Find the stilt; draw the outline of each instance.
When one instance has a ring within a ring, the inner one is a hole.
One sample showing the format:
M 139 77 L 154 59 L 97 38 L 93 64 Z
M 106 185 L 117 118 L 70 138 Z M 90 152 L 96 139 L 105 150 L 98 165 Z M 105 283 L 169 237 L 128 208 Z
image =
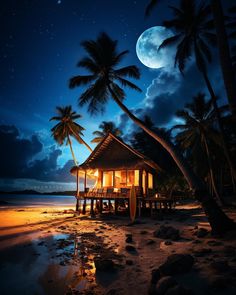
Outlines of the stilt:
M 111 200 L 109 198 L 108 202 L 108 206 L 109 210 L 110 213 L 111 207 Z
M 84 199 L 83 205 L 83 209 L 82 213 L 85 214 L 86 214 L 86 199 Z
M 91 203 L 90 207 L 91 205 L 90 211 L 90 215 L 94 215 L 94 200 L 95 199 L 91 198 Z
M 152 201 L 149 202 L 150 211 L 151 217 L 153 214 Z
M 101 197 L 99 200 L 99 213 L 102 213 L 103 209 L 103 200 Z
M 141 200 L 138 200 L 138 216 L 141 217 Z
M 79 200 L 77 196 L 76 198 L 76 212 L 80 213 L 79 212 Z
M 115 199 L 115 214 L 119 213 L 118 212 L 118 201 L 119 200 Z

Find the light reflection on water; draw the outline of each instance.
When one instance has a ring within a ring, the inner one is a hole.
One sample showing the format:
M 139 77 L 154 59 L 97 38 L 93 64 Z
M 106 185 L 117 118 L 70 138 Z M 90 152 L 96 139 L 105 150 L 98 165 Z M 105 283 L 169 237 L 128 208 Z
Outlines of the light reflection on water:
M 64 294 L 69 289 L 83 290 L 92 280 L 95 273 L 95 269 L 92 256 L 87 256 L 87 250 L 84 246 L 79 236 L 74 236 L 60 233 L 53 236 L 49 236 L 43 239 L 36 239 L 30 243 L 6 249 L 0 253 L 0 260 L 1 294 Z

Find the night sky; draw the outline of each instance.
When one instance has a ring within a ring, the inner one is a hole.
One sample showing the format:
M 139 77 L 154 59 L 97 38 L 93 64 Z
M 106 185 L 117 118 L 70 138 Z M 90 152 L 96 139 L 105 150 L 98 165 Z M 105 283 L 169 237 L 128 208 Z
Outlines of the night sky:
M 68 146 L 59 147 L 52 139 L 50 129 L 55 122 L 48 122 L 55 113 L 55 106 L 71 105 L 83 117 L 78 121 L 85 129 L 84 138 L 89 144 L 93 137 L 92 132 L 98 129 L 99 124 L 103 121 L 114 121 L 121 128 L 128 139 L 134 127 L 113 102 L 109 102 L 103 115 L 91 117 L 86 113 L 86 108 L 78 108 L 77 99 L 84 89 L 69 90 L 68 81 L 72 76 L 83 72 L 75 65 L 85 54 L 80 45 L 81 41 L 89 39 L 95 39 L 100 32 L 105 31 L 114 39 L 118 40 L 119 51 L 128 49 L 130 51 L 122 65 L 136 64 L 141 70 L 141 79 L 134 82 L 143 90 L 142 94 L 127 90 L 125 104 L 130 108 L 140 117 L 149 114 L 157 126 L 170 126 L 175 122 L 174 115 L 175 111 L 182 108 L 184 104 L 200 91 L 206 91 L 204 84 L 194 65 L 194 61 L 190 59 L 184 78 L 173 66 L 173 59 L 166 68 L 154 70 L 148 68 L 141 64 L 136 55 L 135 47 L 138 38 L 142 32 L 153 26 L 162 25 L 162 21 L 172 17 L 166 3 L 176 5 L 179 1 L 161 1 L 150 17 L 145 18 L 144 13 L 148 0 L 133 1 L 129 0 L 20 0 L 2 0 L 0 12 L 1 26 L 0 45 L 0 138 L 1 146 L 0 189 L 4 190 L 19 189 L 34 189 L 42 191 L 48 191 L 66 189 L 74 189 L 74 180 L 69 173 L 69 169 L 73 164 Z M 217 52 L 213 52 L 214 56 L 214 61 L 209 68 L 209 75 L 214 84 L 216 91 L 220 98 L 220 103 L 224 102 L 224 93 L 221 73 L 218 64 Z M 86 148 L 78 144 L 74 144 L 75 152 L 80 163 L 86 159 L 89 153 Z M 235 1 L 225 1 L 227 5 L 231 5 Z

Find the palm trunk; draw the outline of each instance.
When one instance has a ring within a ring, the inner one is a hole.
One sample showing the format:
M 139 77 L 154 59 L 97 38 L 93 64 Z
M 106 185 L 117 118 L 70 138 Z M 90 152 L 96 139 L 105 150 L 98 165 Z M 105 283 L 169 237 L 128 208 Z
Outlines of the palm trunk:
M 123 111 L 127 114 L 129 118 L 153 138 L 163 146 L 172 157 L 175 162 L 183 174 L 188 183 L 193 191 L 196 198 L 201 203 L 203 208 L 205 212 L 213 232 L 218 234 L 222 234 L 229 230 L 236 228 L 236 224 L 225 214 L 210 195 L 203 181 L 196 175 L 185 161 L 183 157 L 178 153 L 173 145 L 157 134 L 145 126 L 143 122 L 130 112 L 130 111 L 119 99 L 113 91 L 109 84 L 108 87 L 109 90 L 113 99 Z
M 225 87 L 227 94 L 229 105 L 233 115 L 234 119 L 236 119 L 236 84 L 230 53 L 229 47 L 228 40 L 225 28 L 223 11 L 222 6 L 220 0 L 211 0 L 211 6 L 213 14 L 214 20 L 217 36 L 217 40 L 220 60 L 221 66 Z
M 202 73 L 209 92 L 211 97 L 211 99 L 216 115 L 218 125 L 221 139 L 222 145 L 226 159 L 232 174 L 235 180 L 236 180 L 236 169 L 231 158 L 228 145 L 227 146 L 226 140 L 224 135 L 223 126 L 222 126 L 220 113 L 218 108 L 216 100 L 216 96 L 212 87 L 209 79 L 207 75 L 205 70 L 201 70 L 200 68 L 201 73 Z
M 206 152 L 207 158 L 209 169 L 211 182 L 213 191 L 220 206 L 221 204 L 222 206 L 222 202 L 220 196 L 219 196 L 215 181 L 215 179 L 213 171 L 213 167 L 211 159 L 209 150 L 207 141 L 205 137 L 206 136 L 203 136 L 203 140 Z
M 67 137 L 71 152 L 75 165 L 76 167 L 78 165 L 77 160 L 76 160 L 72 146 L 71 139 L 70 141 L 70 136 L 68 135 Z
M 69 126 L 70 131 L 71 131 L 77 140 L 78 141 L 82 141 L 83 144 L 88 148 L 91 153 L 92 151 L 92 150 L 90 146 L 80 137 L 75 133 L 73 129 Z
M 79 212 L 79 206 L 80 208 L 79 204 L 80 206 L 79 199 L 79 169 L 77 169 L 76 178 L 76 212 Z

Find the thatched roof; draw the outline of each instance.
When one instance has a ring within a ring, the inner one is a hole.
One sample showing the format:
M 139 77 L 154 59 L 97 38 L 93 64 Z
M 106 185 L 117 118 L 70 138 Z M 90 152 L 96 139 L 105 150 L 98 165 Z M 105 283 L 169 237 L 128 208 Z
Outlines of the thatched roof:
M 154 162 L 146 157 L 142 154 L 123 142 L 123 141 L 112 134 L 108 133 L 106 137 L 99 143 L 84 163 L 81 164 L 78 168 L 81 169 L 138 169 L 142 167 L 145 168 L 145 167 L 152 170 L 160 170 L 160 167 Z M 76 172 L 77 167 L 73 167 L 71 173 Z

